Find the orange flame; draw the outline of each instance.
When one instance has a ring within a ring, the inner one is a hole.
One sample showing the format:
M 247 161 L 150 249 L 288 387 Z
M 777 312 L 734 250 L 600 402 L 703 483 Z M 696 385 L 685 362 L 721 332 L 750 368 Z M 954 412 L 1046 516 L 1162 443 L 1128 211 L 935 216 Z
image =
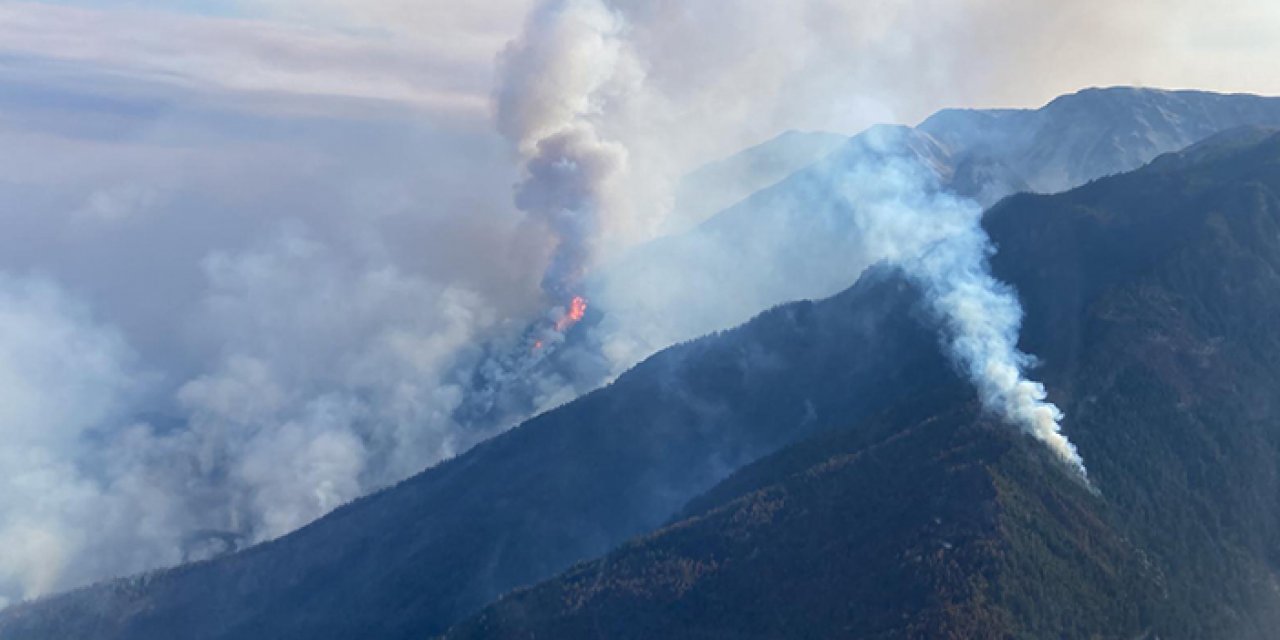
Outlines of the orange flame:
M 586 299 L 581 296 L 575 296 L 570 303 L 568 311 L 562 318 L 555 323 L 555 330 L 562 333 L 583 319 L 588 307 Z

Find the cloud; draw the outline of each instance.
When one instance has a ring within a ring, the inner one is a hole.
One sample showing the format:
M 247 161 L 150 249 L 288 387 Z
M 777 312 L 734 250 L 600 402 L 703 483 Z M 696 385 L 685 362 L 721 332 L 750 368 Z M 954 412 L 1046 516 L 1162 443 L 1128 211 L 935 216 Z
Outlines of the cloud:
M 71 214 L 73 218 L 79 218 L 89 222 L 116 223 L 143 217 L 157 209 L 162 196 L 158 190 L 148 186 L 127 184 L 95 191 L 90 195 L 82 207 Z
M 362 35 L 286 22 L 243 18 L 198 16 L 164 11 L 127 8 L 110 11 L 16 1 L 0 7 L 0 52 L 10 55 L 98 65 L 132 77 L 161 81 L 189 88 L 271 94 L 276 108 L 305 111 L 310 107 L 299 97 L 379 101 L 418 109 L 477 118 L 487 114 L 488 71 L 497 41 L 439 31 L 434 34 L 388 34 Z

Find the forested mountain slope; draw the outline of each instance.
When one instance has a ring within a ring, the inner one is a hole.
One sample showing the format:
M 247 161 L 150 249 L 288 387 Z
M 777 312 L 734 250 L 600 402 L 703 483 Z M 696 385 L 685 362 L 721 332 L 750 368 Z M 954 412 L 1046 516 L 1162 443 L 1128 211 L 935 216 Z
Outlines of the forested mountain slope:
M 983 415 L 948 372 L 922 360 L 907 376 L 932 382 L 906 402 L 870 420 L 852 420 L 748 466 L 694 502 L 669 526 L 534 588 L 515 592 L 452 631 L 449 637 L 768 638 L 774 637 L 937 638 L 1271 638 L 1280 621 L 1280 324 L 1280 134 L 1251 130 L 1232 132 L 1124 176 L 1101 180 L 1060 196 L 1015 196 L 989 212 L 985 223 L 1001 249 L 994 266 L 999 277 L 1016 285 L 1028 310 L 1024 347 L 1044 357 L 1043 374 L 1091 471 L 1094 494 L 1031 440 Z

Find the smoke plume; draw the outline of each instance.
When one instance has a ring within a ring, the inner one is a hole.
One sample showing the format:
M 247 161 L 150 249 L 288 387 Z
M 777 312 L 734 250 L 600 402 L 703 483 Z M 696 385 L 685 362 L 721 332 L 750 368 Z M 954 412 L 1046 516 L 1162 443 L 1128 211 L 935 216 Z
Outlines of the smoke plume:
M 1045 444 L 1057 456 L 1087 478 L 1086 469 L 1075 447 L 1061 432 L 1062 412 L 1053 404 L 1046 401 L 1047 393 L 1043 384 L 1026 378 L 1026 370 L 1035 364 L 1035 358 L 1018 350 L 1016 345 L 1023 314 L 1015 292 L 989 274 L 988 259 L 994 250 L 979 223 L 981 210 L 973 203 L 948 203 L 956 208 L 954 215 L 970 217 L 971 225 L 927 247 L 923 256 L 903 266 L 922 283 L 930 303 L 942 322 L 951 354 L 973 381 L 984 406 Z
M 575 294 L 593 257 L 606 215 L 618 216 L 619 201 L 610 201 L 611 189 L 626 171 L 627 153 L 621 144 L 603 138 L 594 121 L 613 99 L 617 99 L 627 91 L 620 73 L 625 63 L 621 18 L 598 0 L 560 0 L 538 7 L 531 16 L 522 38 L 512 43 L 500 58 L 500 83 L 496 93 L 498 129 L 516 149 L 524 168 L 524 178 L 517 188 L 515 204 L 554 234 L 556 246 L 542 284 L 545 291 L 559 301 Z
M 990 275 L 988 260 L 995 250 L 981 225 L 983 208 L 975 202 L 943 191 L 936 173 L 917 154 L 899 144 L 901 138 L 892 129 L 880 129 L 866 137 L 866 148 L 846 155 L 827 167 L 836 197 L 854 221 L 871 254 L 900 267 L 921 286 L 930 307 L 942 326 L 944 343 L 951 356 L 972 381 L 985 408 L 1045 444 L 1059 458 L 1087 478 L 1081 455 L 1061 431 L 1062 412 L 1048 400 L 1045 386 L 1025 377 L 1035 358 L 1017 349 L 1023 311 L 1013 290 Z

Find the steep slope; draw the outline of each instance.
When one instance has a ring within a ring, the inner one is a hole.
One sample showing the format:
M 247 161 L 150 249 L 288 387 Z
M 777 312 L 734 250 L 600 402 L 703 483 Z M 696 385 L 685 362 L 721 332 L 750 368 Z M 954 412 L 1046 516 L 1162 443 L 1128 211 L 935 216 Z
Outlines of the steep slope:
M 1280 414 L 1275 390 L 1280 388 L 1280 335 L 1274 321 L 1280 314 L 1280 136 L 1255 133 L 1256 145 L 1242 145 L 1238 134 L 1165 158 L 1137 174 L 1091 184 L 1062 199 L 1019 196 L 992 211 L 989 225 L 1006 247 L 995 263 L 1001 272 L 1021 271 L 1018 287 L 1045 293 L 1028 297 L 1027 344 L 1059 363 L 1047 372 L 1068 398 L 1074 433 L 1121 527 L 1161 570 L 1169 604 L 1160 627 L 1165 637 L 1271 637 L 1280 624 L 1280 591 L 1276 590 L 1280 489 Z M 1027 248 L 1033 234 L 1040 235 L 1039 269 L 1026 269 Z M 1041 224 L 1028 229 L 1018 219 L 1035 212 Z
M 1174 152 L 1216 133 L 1243 125 L 1280 126 L 1280 98 L 1127 88 L 1089 89 L 1058 98 L 1037 110 L 945 110 L 914 127 L 874 127 L 802 170 L 721 212 L 689 232 L 644 245 L 603 273 L 593 284 L 592 299 L 653 349 L 741 323 L 761 309 L 797 299 L 826 297 L 845 289 L 865 267 L 885 257 L 876 244 L 867 244 L 857 219 L 837 197 L 851 173 L 893 154 L 916 156 L 934 168 L 950 190 L 988 206 L 1017 191 L 1055 192 L 1081 185 L 1093 179 L 1138 168 L 1162 153 Z
M 358 501 L 283 539 L 217 560 L 109 583 L 0 613 L 0 638 L 403 638 L 438 632 L 514 587 L 535 582 L 662 524 L 684 503 L 742 465 L 814 431 L 831 416 L 864 416 L 910 394 L 924 382 L 894 376 L 896 362 L 939 361 L 931 335 L 919 323 L 899 321 L 915 303 L 901 282 L 882 272 L 833 300 L 788 306 L 765 314 L 741 329 L 670 349 L 621 377 L 615 384 L 540 417 L 393 488 Z
M 989 212 L 986 224 L 1001 248 L 994 265 L 999 276 L 1017 285 L 1028 309 L 1025 346 L 1046 358 L 1043 372 L 1069 416 L 1069 430 L 1089 464 L 1099 495 L 1085 490 L 1032 442 L 980 416 L 945 374 L 927 368 L 912 372 L 938 383 L 909 404 L 845 430 L 819 435 L 745 468 L 691 504 L 674 524 L 535 588 L 516 592 L 450 632 L 456 638 L 602 637 L 1269 638 L 1280 622 L 1280 327 L 1280 133 L 1236 132 L 1157 161 L 1141 171 L 1094 183 L 1061 196 L 1016 196 Z
M 1095 500 L 1084 488 L 1052 476 L 1052 462 L 1003 426 L 977 421 L 970 405 L 964 408 L 901 427 L 869 443 L 861 430 L 842 430 L 751 466 L 733 480 L 742 493 L 720 490 L 697 502 L 686 518 L 597 561 L 579 566 L 553 582 L 511 596 L 450 632 L 449 638 L 827 638 L 1006 638 L 1029 626 L 1019 605 L 1044 607 L 1040 599 L 1058 598 L 1058 608 L 1027 637 L 1088 637 L 1091 625 L 1105 620 L 1118 638 L 1139 635 L 1155 594 L 1150 579 L 1123 538 L 1093 513 Z M 1005 602 L 1009 569 L 1034 570 L 1038 583 L 1021 595 L 1028 603 Z

